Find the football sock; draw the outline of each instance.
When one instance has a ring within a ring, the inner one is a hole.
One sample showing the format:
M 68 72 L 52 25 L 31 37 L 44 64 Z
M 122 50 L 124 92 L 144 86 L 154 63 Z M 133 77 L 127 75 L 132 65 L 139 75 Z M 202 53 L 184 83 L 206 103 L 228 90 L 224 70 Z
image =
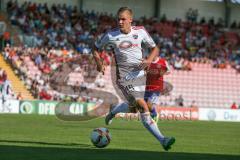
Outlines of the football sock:
M 142 122 L 145 128 L 159 141 L 160 141 L 161 145 L 162 143 L 163 145 L 164 137 L 160 131 L 157 125 L 152 119 L 149 114 L 150 113 L 145 112 L 147 113 L 140 113 L 141 119 Z
M 153 105 L 152 108 L 151 112 L 151 116 L 156 117 L 157 115 L 157 113 L 155 105 Z

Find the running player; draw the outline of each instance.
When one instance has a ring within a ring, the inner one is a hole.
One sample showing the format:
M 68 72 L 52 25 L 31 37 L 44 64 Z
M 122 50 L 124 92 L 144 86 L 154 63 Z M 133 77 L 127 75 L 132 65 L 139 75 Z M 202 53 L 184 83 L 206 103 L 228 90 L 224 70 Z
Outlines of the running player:
M 7 74 L 6 71 L 3 71 L 1 78 L 0 88 L 0 92 L 2 104 L 1 104 L 4 110 L 5 106 L 6 107 L 5 105 L 8 99 L 11 99 L 9 98 L 13 97 L 14 91 L 13 93 L 12 87 L 10 82 L 7 78 Z
M 140 112 L 141 120 L 146 129 L 153 135 L 157 138 L 157 139 L 162 145 L 165 150 L 170 149 L 172 144 L 175 142 L 175 138 L 171 137 L 164 137 L 159 130 L 157 125 L 151 117 L 149 113 L 148 105 L 144 99 L 144 94 L 146 90 L 142 91 L 141 86 L 145 87 L 146 83 L 146 79 L 134 79 L 130 81 L 126 81 L 125 77 L 131 72 L 137 72 L 147 68 L 148 66 L 158 54 L 159 50 L 155 43 L 145 29 L 141 26 L 132 26 L 133 16 L 132 10 L 127 7 L 122 7 L 117 11 L 118 24 L 118 28 L 112 30 L 103 35 L 101 39 L 95 43 L 94 56 L 97 66 L 97 70 L 104 73 L 104 67 L 99 56 L 99 50 L 103 49 L 110 46 L 114 48 L 114 55 L 116 63 L 117 69 L 117 82 L 118 86 L 127 100 L 127 102 L 121 103 L 116 105 L 109 113 L 105 119 L 106 125 L 110 124 L 115 115 L 120 112 L 129 112 L 129 106 L 134 106 L 138 108 Z M 151 51 L 147 59 L 143 59 L 142 47 L 141 44 L 143 43 L 151 49 Z
M 151 115 L 151 116 L 155 121 L 157 124 L 158 120 L 158 114 L 156 110 L 156 108 L 160 105 L 159 96 L 163 94 L 164 90 L 164 86 L 163 88 L 164 82 L 163 75 L 169 74 L 170 72 L 170 68 L 168 62 L 163 58 L 161 58 L 157 56 L 154 60 L 150 65 L 147 71 L 146 76 L 147 74 L 146 88 L 145 97 L 144 95 L 145 100 L 148 104 Z

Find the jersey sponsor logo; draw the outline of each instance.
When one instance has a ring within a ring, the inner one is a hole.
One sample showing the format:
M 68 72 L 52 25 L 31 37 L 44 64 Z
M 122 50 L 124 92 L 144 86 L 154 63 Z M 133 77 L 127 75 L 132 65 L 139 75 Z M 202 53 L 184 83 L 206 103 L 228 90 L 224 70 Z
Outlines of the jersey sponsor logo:
M 119 48 L 124 49 L 130 48 L 132 45 L 133 44 L 129 41 L 123 41 L 119 44 Z
M 137 47 L 139 45 L 137 44 L 132 44 L 132 42 L 128 41 L 122 41 L 119 45 L 120 50 L 121 49 L 125 49 L 133 47 Z

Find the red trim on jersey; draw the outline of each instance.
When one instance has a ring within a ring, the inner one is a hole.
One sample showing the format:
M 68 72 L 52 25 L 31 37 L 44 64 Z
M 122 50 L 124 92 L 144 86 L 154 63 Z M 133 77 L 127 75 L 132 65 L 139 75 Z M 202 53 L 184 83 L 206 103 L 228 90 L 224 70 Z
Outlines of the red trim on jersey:
M 133 31 L 134 30 L 138 30 L 142 29 L 147 33 L 148 37 L 152 38 L 151 37 L 150 34 L 148 32 L 145 28 L 144 26 L 132 26 Z
M 136 30 L 143 29 L 145 30 L 145 27 L 143 26 L 132 26 L 132 29 Z
M 159 58 L 159 59 L 155 61 L 150 64 L 149 69 L 147 73 L 146 90 L 149 91 L 163 91 L 163 73 L 167 72 L 168 70 L 168 68 L 166 60 L 162 58 Z

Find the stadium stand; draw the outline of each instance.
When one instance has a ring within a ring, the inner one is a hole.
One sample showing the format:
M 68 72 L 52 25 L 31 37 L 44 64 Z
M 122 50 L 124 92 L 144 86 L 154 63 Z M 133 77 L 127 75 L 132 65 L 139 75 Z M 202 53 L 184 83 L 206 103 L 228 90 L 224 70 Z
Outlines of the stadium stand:
M 188 72 L 189 71 L 181 71 L 173 70 L 171 74 L 166 76 L 166 81 L 170 82 L 174 87 L 171 96 L 162 97 L 162 102 L 168 105 L 170 97 L 173 96 L 174 98 L 180 95 L 182 95 L 184 99 L 184 106 L 191 106 L 191 104 L 194 100 L 198 107 L 226 108 L 230 107 L 232 103 L 239 100 L 240 86 L 239 84 L 240 76 L 233 68 L 228 67 L 225 69 L 219 69 L 213 68 L 211 64 L 192 63 L 192 71 Z
M 2 55 L 0 55 L 0 68 L 4 70 L 7 74 L 8 79 L 11 83 L 13 89 L 16 96 L 15 98 L 17 98 L 17 95 L 21 94 L 22 98 L 29 100 L 32 100 L 33 98 L 33 96 L 31 94 L 26 88 L 23 83 L 24 82 L 20 80 L 18 76 L 17 76 L 9 65 L 9 64 L 6 63 Z
M 101 75 L 96 72 L 96 67 L 91 56 L 91 48 L 95 38 L 100 38 L 105 30 L 115 27 L 114 18 L 112 15 L 102 14 L 91 12 L 77 12 L 76 8 L 62 5 L 54 5 L 48 8 L 47 3 L 43 5 L 29 2 L 25 2 L 22 6 L 18 6 L 14 2 L 8 4 L 7 10 L 12 24 L 17 26 L 21 29 L 26 46 L 14 47 L 6 48 L 3 54 L 13 65 L 18 70 L 20 78 L 24 81 L 27 88 L 31 90 L 35 98 L 43 98 L 45 94 L 47 98 L 56 100 L 67 95 L 74 95 L 82 91 L 94 89 L 112 93 L 119 98 L 112 84 L 107 82 L 112 82 L 110 60 L 110 55 L 105 56 L 105 62 L 108 66 L 105 75 Z M 144 25 L 161 49 L 160 56 L 167 58 L 172 67 L 172 74 L 166 76 L 166 81 L 170 82 L 174 87 L 171 95 L 161 96 L 162 105 L 169 106 L 181 95 L 184 100 L 184 106 L 190 106 L 194 105 L 201 107 L 229 108 L 233 102 L 239 102 L 240 92 L 240 84 L 238 83 L 240 79 L 240 50 L 239 45 L 240 39 L 238 33 L 226 30 L 219 24 L 212 21 L 206 22 L 202 21 L 197 23 L 193 20 L 185 21 L 178 19 L 171 21 L 165 18 L 160 21 L 153 18 L 141 18 L 135 21 L 135 25 Z M 9 56 L 7 49 L 12 50 L 16 50 L 17 54 L 13 56 Z

